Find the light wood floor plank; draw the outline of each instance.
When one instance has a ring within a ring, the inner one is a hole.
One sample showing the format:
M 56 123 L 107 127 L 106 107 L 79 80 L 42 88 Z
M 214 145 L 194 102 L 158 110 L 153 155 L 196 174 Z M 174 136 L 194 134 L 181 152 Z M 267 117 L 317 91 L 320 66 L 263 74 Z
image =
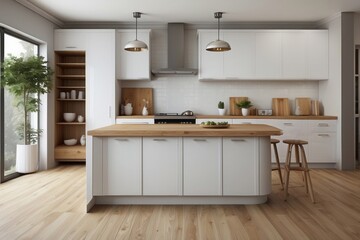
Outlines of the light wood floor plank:
M 340 171 L 329 169 L 318 169 L 310 171 L 314 187 L 316 201 L 314 205 L 305 190 L 301 175 L 293 172 L 291 176 L 288 201 L 284 201 L 284 193 L 281 189 L 277 174 L 273 172 L 273 179 L 272 192 L 267 203 L 262 205 L 198 206 L 112 206 L 100 205 L 94 207 L 90 213 L 85 213 L 85 167 L 81 165 L 63 165 L 54 169 L 23 176 L 0 185 L 0 239 L 145 239 L 177 239 L 181 240 L 202 239 L 331 239 L 360 239 L 360 170 L 352 171 Z

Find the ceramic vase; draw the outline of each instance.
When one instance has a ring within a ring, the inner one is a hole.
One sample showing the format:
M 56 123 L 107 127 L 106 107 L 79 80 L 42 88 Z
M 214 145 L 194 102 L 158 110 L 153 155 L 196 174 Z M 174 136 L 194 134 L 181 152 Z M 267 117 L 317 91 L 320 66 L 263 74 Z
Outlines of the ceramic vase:
M 249 114 L 249 109 L 247 108 L 242 108 L 241 111 L 242 111 L 242 115 L 244 116 L 248 116 Z
M 86 142 L 86 136 L 84 135 L 82 135 L 80 139 L 80 144 L 83 146 L 85 146 Z
M 226 111 L 226 109 L 218 109 L 219 115 L 225 115 Z
M 148 111 L 147 107 L 144 106 L 142 110 L 142 114 L 143 116 L 147 116 L 148 115 Z

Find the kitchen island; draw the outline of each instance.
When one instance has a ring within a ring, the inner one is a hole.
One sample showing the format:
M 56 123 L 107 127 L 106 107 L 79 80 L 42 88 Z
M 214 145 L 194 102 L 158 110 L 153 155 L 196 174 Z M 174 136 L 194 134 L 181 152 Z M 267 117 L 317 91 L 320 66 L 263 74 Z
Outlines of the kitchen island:
M 267 196 L 271 191 L 271 163 L 270 136 L 283 134 L 280 129 L 265 124 L 232 124 L 227 128 L 205 128 L 200 125 L 174 124 L 136 125 L 118 124 L 89 131 L 88 135 L 92 136 L 93 161 L 87 164 L 88 210 L 95 204 L 258 204 L 266 202 Z

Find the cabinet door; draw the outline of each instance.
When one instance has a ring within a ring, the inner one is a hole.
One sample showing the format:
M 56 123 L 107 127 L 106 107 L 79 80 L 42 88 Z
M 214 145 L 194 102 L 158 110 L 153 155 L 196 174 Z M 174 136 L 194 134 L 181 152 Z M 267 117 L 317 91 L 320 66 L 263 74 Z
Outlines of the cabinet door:
M 183 167 L 184 171 L 183 178 L 184 186 L 184 195 L 200 196 L 201 195 L 222 195 L 222 139 L 217 137 L 213 138 L 197 137 L 196 138 L 190 137 L 183 137 L 184 144 L 184 165 Z
M 73 29 L 74 30 L 66 29 L 58 29 L 54 31 L 54 50 L 57 51 L 63 50 L 66 51 L 85 51 L 86 49 L 86 40 L 88 39 L 87 34 L 87 30 Z
M 143 195 L 182 195 L 182 142 L 180 137 L 168 137 L 164 138 L 160 137 L 143 137 Z
M 221 52 L 216 52 L 206 51 L 206 46 L 211 42 L 217 39 L 217 31 L 200 31 L 199 34 L 199 79 L 223 79 L 224 77 L 223 71 L 224 65 L 224 54 Z
M 241 137 L 243 138 L 234 137 L 230 138 L 224 137 L 223 140 L 223 195 L 230 196 L 243 195 L 243 196 L 259 195 L 259 182 L 258 184 L 259 174 L 258 149 L 256 143 L 258 142 L 257 138 L 251 137 Z
M 86 118 L 88 129 L 92 129 L 107 126 L 115 123 L 115 69 L 115 30 L 92 30 L 88 41 L 86 55 L 86 72 L 87 84 L 86 88 L 87 90 L 86 97 L 87 101 Z
M 135 30 L 118 30 L 116 34 L 116 78 L 122 80 L 150 80 L 150 30 L 138 30 L 138 39 L 146 43 L 148 47 L 148 50 L 137 52 L 131 52 L 124 50 L 124 46 L 129 42 L 135 40 Z
M 308 31 L 307 35 L 307 39 L 308 71 L 308 79 L 317 79 L 321 80 L 324 79 L 328 79 L 329 64 L 328 34 L 328 30 L 311 30 L 313 31 Z
M 281 71 L 282 59 L 281 53 L 282 49 L 282 36 L 281 32 L 267 32 L 257 32 L 256 35 L 256 77 L 262 79 L 279 79 L 283 73 Z
M 231 47 L 231 51 L 224 52 L 224 75 L 226 79 L 245 79 L 254 78 L 255 76 L 255 33 L 243 32 L 234 31 L 234 32 L 223 32 L 224 39 L 229 43 Z
M 282 78 L 287 79 L 307 79 L 307 63 L 306 54 L 307 50 L 306 39 L 306 31 L 296 30 L 288 32 L 283 32 L 282 35 Z
M 332 133 L 328 132 L 330 133 L 312 133 L 309 138 L 309 141 L 308 162 L 313 163 L 335 163 L 336 161 L 336 133 Z
M 103 147 L 103 195 L 141 195 L 141 185 L 142 181 L 141 168 L 142 170 L 141 163 L 142 154 L 141 137 L 118 137 L 114 138 L 104 138 Z

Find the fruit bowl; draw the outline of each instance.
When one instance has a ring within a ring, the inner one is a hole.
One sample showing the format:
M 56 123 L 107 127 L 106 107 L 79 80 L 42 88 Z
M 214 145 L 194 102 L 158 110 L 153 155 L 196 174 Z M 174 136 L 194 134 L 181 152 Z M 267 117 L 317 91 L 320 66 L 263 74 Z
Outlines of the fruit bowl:
M 74 121 L 76 117 L 76 113 L 65 113 L 64 112 L 63 117 L 66 122 L 72 122 Z
M 77 143 L 77 139 L 66 139 L 68 140 L 64 140 L 64 144 L 70 146 L 75 145 Z

